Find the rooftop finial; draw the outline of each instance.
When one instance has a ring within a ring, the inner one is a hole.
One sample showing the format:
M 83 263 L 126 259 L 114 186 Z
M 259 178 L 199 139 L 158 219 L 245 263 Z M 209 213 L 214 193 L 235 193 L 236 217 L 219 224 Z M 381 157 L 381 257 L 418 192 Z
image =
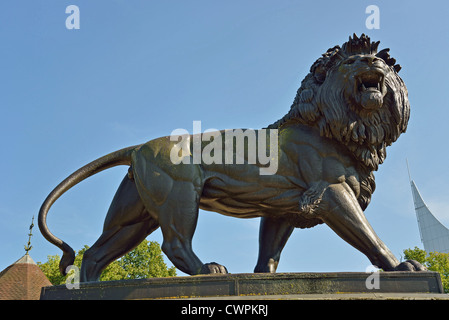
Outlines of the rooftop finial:
M 29 232 L 28 236 L 29 236 L 28 242 L 26 246 L 24 246 L 26 253 L 28 256 L 28 252 L 32 249 L 31 243 L 32 229 L 34 226 L 34 215 L 32 218 L 32 222 L 29 228 Z

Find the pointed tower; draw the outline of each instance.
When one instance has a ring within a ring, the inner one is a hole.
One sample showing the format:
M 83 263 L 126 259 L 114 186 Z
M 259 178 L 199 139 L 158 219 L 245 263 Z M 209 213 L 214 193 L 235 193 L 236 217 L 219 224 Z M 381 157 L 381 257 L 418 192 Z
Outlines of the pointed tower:
M 430 252 L 434 251 L 444 253 L 449 253 L 449 231 L 431 212 L 422 198 L 414 182 L 410 177 L 410 181 L 416 214 L 420 233 L 421 240 L 424 246 L 425 251 Z
M 31 223 L 28 243 L 25 247 L 26 254 L 17 261 L 0 272 L 0 300 L 40 300 L 41 288 L 45 286 L 51 286 L 51 283 L 38 266 L 29 255 L 29 251 L 32 249 L 31 243 L 32 229 L 35 224 Z

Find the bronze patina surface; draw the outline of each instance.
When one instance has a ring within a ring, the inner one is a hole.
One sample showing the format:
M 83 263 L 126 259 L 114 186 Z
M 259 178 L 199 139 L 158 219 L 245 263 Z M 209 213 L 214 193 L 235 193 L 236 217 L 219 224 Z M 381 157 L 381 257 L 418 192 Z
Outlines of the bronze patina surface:
M 406 131 L 410 109 L 406 87 L 398 74 L 400 67 L 389 54 L 389 49 L 378 51 L 379 42 L 372 42 L 368 36 L 353 36 L 341 46 L 331 48 L 312 64 L 309 73 L 302 82 L 289 112 L 281 119 L 258 133 L 259 137 L 275 132 L 278 136 L 276 147 L 277 170 L 269 174 L 261 174 L 264 163 L 249 161 L 248 155 L 241 163 L 228 163 L 224 161 L 195 163 L 194 155 L 187 155 L 186 162 L 174 163 L 171 154 L 178 144 L 168 136 L 114 152 L 90 163 L 71 175 L 53 190 L 42 205 L 39 215 L 39 227 L 46 239 L 63 250 L 60 269 L 63 273 L 74 260 L 74 252 L 70 246 L 52 234 L 47 227 L 46 220 L 48 211 L 57 198 L 73 186 L 86 178 L 112 166 L 130 165 L 129 174 L 124 178 L 113 200 L 105 220 L 103 233 L 96 242 L 84 255 L 81 271 L 81 281 L 96 281 L 106 266 L 134 248 L 153 231 L 160 227 L 163 235 L 162 250 L 177 268 L 190 275 L 205 273 L 227 273 L 226 268 L 217 263 L 203 263 L 193 251 L 191 243 L 200 208 L 239 218 L 261 217 L 259 257 L 254 272 L 275 272 L 284 246 L 295 227 L 308 228 L 324 222 L 343 239 L 367 256 L 371 263 L 386 271 L 419 271 L 424 269 L 418 262 L 410 261 L 400 263 L 372 229 L 363 212 L 368 205 L 375 188 L 374 173 L 386 157 L 386 147 L 395 142 L 402 133 Z M 193 135 L 190 140 L 190 150 L 197 148 Z M 268 154 L 273 144 L 266 144 Z M 234 148 L 234 156 L 239 156 Z

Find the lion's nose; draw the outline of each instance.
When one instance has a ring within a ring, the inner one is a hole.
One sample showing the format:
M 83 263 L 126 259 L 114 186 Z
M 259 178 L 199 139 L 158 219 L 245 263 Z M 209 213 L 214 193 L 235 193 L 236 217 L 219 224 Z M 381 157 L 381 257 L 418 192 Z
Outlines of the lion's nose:
M 379 60 L 379 58 L 375 56 L 365 56 L 360 59 L 362 62 L 367 63 L 370 67 L 374 62 Z

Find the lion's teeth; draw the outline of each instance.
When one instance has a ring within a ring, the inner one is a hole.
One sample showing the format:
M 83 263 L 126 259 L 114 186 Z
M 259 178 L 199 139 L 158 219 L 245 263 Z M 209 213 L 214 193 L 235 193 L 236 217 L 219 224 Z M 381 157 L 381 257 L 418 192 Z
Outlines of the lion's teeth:
M 366 89 L 365 85 L 362 83 L 362 90 L 365 91 Z

